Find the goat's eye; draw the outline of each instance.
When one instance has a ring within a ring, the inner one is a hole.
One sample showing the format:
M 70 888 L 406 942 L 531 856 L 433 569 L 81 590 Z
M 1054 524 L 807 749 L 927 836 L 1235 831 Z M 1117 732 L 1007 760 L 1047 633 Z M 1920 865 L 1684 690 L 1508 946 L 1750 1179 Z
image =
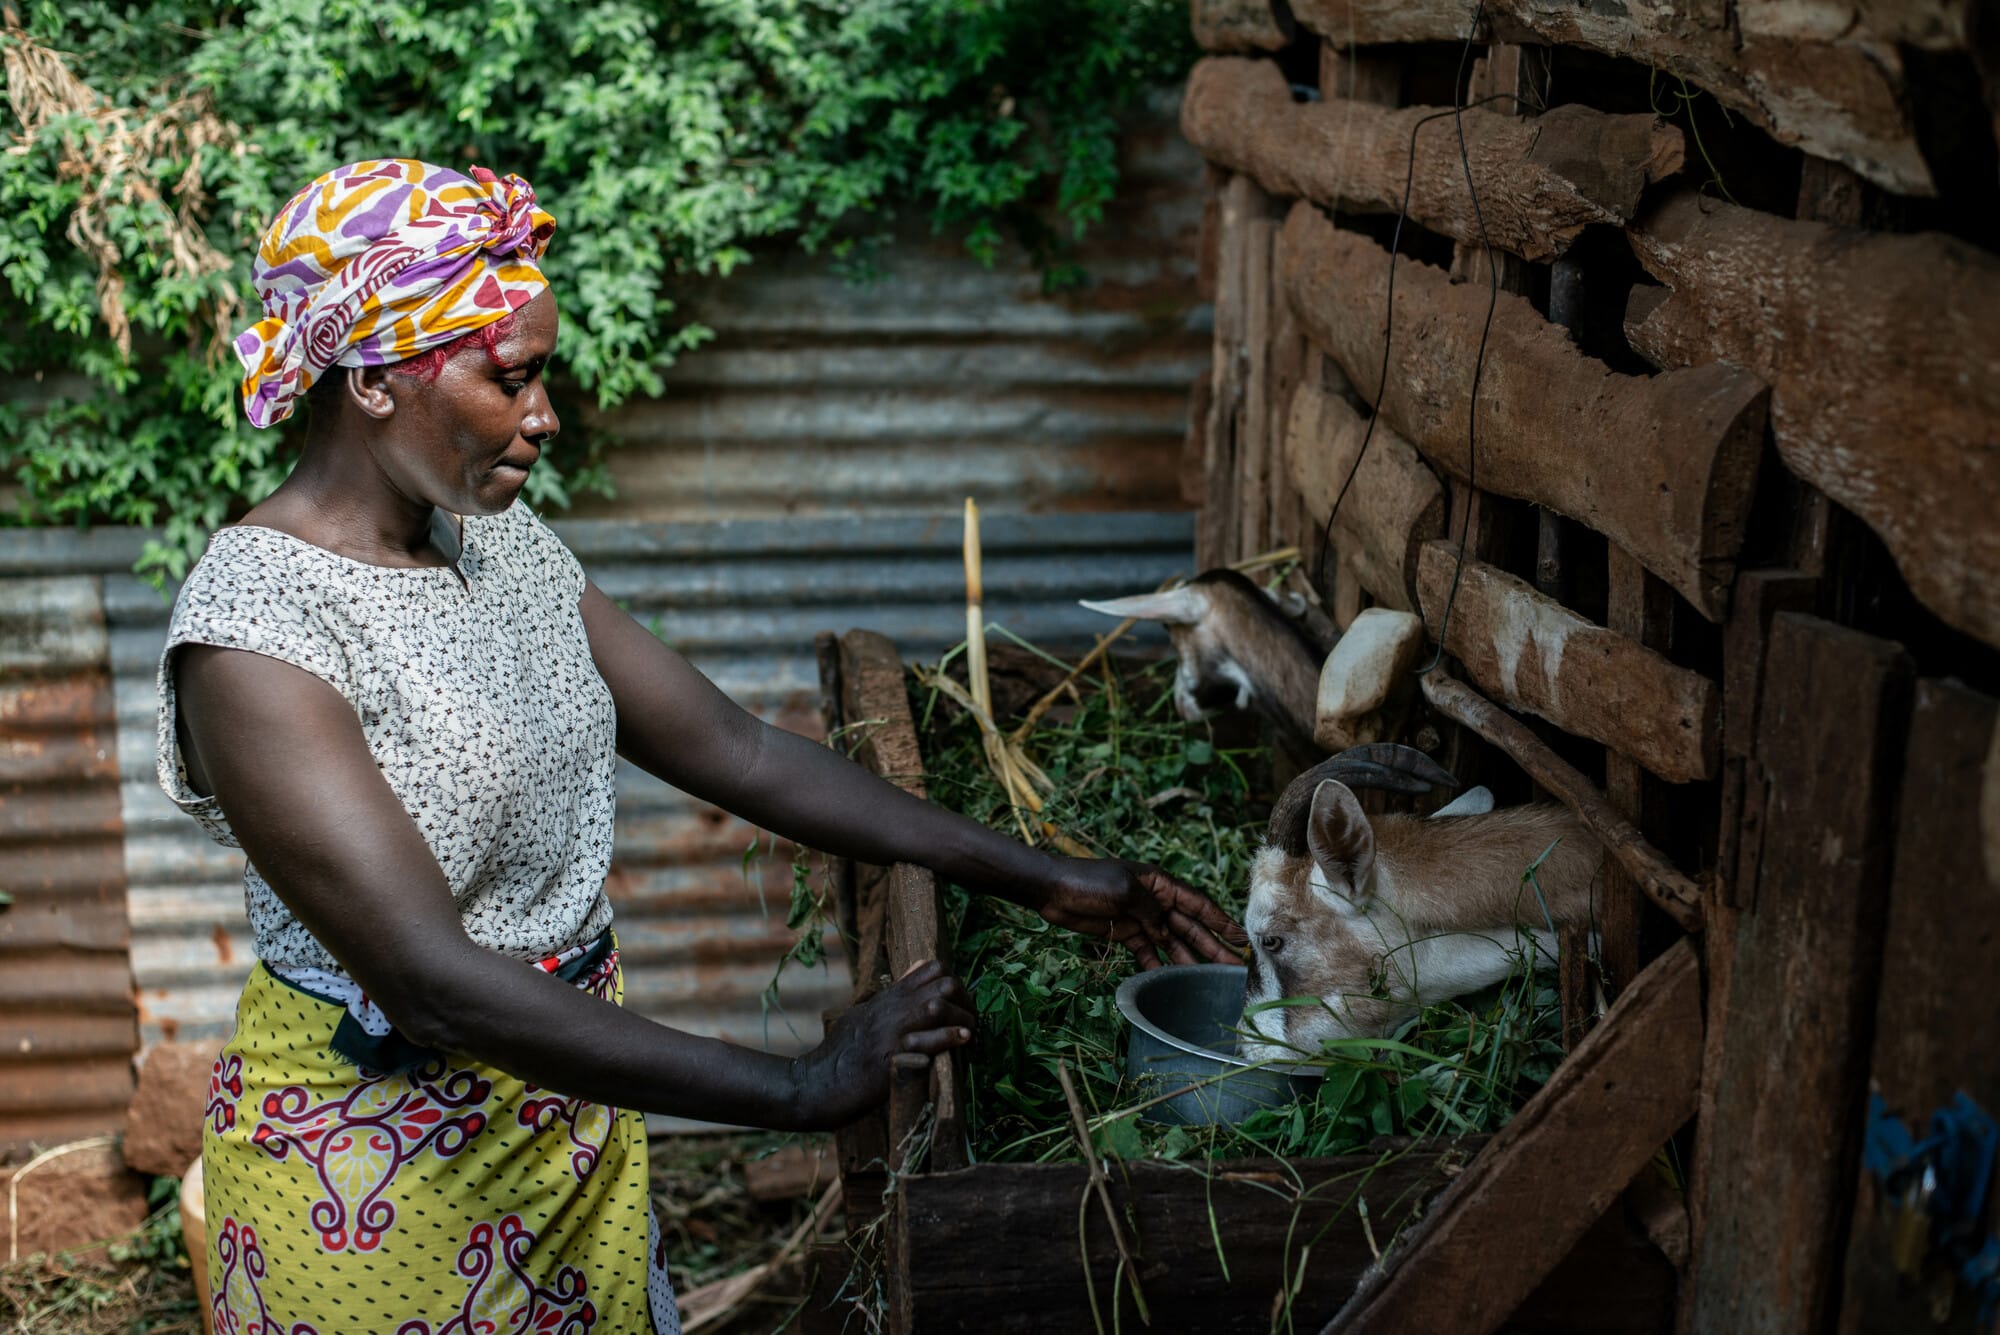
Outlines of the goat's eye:
M 1275 955 L 1281 952 L 1285 943 L 1285 939 L 1282 935 L 1274 934 L 1265 934 L 1260 939 L 1260 945 L 1267 954 Z

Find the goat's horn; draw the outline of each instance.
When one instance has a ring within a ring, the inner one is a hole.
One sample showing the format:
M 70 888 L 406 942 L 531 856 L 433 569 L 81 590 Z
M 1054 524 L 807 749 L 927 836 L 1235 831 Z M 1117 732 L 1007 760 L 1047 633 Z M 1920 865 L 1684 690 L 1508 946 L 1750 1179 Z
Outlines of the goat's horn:
M 1294 857 L 1306 851 L 1306 826 L 1314 795 L 1321 782 L 1331 779 L 1350 785 L 1422 794 L 1434 785 L 1458 787 L 1455 777 L 1420 751 L 1399 744 L 1380 743 L 1354 747 L 1322 762 L 1298 777 L 1285 789 L 1272 808 L 1268 829 L 1268 841 Z
M 1422 752 L 1407 746 L 1390 743 L 1377 743 L 1353 747 L 1336 755 L 1323 765 L 1339 771 L 1323 776 L 1337 778 L 1349 784 L 1420 793 L 1432 786 L 1458 787 L 1458 782 L 1453 775 Z
M 1081 606 L 1092 611 L 1120 618 L 1157 621 L 1173 625 L 1191 625 L 1199 623 L 1208 613 L 1209 605 L 1206 594 L 1197 587 L 1185 585 L 1174 589 L 1107 600 L 1078 600 Z

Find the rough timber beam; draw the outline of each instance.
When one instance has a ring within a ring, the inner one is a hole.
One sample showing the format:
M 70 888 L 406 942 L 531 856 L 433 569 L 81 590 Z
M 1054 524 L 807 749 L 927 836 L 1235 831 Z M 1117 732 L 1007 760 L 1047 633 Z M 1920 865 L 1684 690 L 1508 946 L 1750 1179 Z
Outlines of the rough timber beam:
M 1752 370 L 1772 384 L 1771 419 L 1777 449 L 1788 468 L 1874 527 L 1916 595 L 1945 621 L 1994 645 L 2000 641 L 2000 259 L 1939 234 L 1872 234 L 1815 222 L 1793 221 L 1684 193 L 1664 203 L 1628 235 L 1641 264 L 1672 289 L 1636 288 L 1627 312 L 1627 336 L 1635 349 L 1663 367 L 1727 360 Z
M 1576 349 L 1564 330 L 1545 321 L 1525 298 L 1502 292 L 1496 308 L 1479 387 L 1476 486 L 1561 512 L 1609 536 L 1712 620 L 1723 614 L 1746 521 L 1767 412 L 1768 388 L 1747 371 L 1716 364 L 1648 377 L 1620 375 Z M 1437 269 L 1406 259 L 1398 265 L 1393 335 L 1381 413 L 1436 469 L 1466 480 L 1468 408 L 1488 294 L 1474 285 L 1454 285 Z M 1311 204 L 1295 204 L 1280 240 L 1282 286 L 1310 340 L 1339 363 L 1364 397 L 1374 398 L 1380 374 L 1389 255 L 1370 239 L 1332 226 Z
M 1253 176 L 1268 193 L 1351 210 L 1398 212 L 1409 178 L 1409 218 L 1466 244 L 1481 244 L 1479 221 L 1475 216 L 1448 108 L 1416 107 L 1393 109 L 1363 101 L 1294 102 L 1283 74 L 1271 61 L 1209 57 L 1195 65 L 1181 108 L 1183 134 L 1212 162 Z M 1573 103 L 1526 120 L 1506 103 L 1463 112 L 1466 146 L 1490 243 L 1527 260 L 1543 261 L 1564 253 L 1586 225 L 1628 223 L 1648 185 L 1679 172 L 1685 155 L 1681 132 L 1650 115 L 1610 115 Z M 1409 158 L 1413 131 L 1417 155 Z
M 1901 47 L 1907 43 L 1942 50 L 1967 45 L 1963 16 L 1942 6 L 1862 5 L 1857 16 L 1840 11 L 1834 37 L 1784 14 L 1819 16 L 1813 7 L 1762 0 L 1679 0 L 1672 4 L 1580 4 L 1573 0 L 1486 0 L 1477 41 L 1534 42 L 1585 47 L 1633 62 L 1635 78 L 1645 79 L 1648 67 L 1669 79 L 1684 78 L 1767 130 L 1781 142 L 1842 163 L 1890 191 L 1927 196 L 1936 192 L 1908 110 Z M 1464 41 L 1474 8 L 1463 0 L 1293 0 L 1291 10 L 1300 24 L 1338 47 L 1383 43 Z M 1904 15 L 1910 10 L 1933 10 L 1933 15 Z

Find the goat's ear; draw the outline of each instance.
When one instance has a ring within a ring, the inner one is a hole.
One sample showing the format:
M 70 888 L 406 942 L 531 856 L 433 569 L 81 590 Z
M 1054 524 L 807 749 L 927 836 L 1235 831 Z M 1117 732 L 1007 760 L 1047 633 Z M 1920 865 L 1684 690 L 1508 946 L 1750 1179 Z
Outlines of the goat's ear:
M 1347 913 L 1364 906 L 1372 893 L 1372 873 L 1375 856 L 1375 840 L 1372 827 L 1352 790 L 1336 779 L 1321 781 L 1314 791 L 1307 827 L 1307 846 L 1319 876 L 1315 878 L 1315 891 L 1319 893 L 1322 879 L 1338 910 Z
M 1080 605 L 1087 609 L 1115 617 L 1163 622 L 1170 625 L 1197 625 L 1209 612 L 1209 602 L 1206 592 L 1197 586 L 1183 586 L 1172 590 L 1101 601 L 1080 600 Z

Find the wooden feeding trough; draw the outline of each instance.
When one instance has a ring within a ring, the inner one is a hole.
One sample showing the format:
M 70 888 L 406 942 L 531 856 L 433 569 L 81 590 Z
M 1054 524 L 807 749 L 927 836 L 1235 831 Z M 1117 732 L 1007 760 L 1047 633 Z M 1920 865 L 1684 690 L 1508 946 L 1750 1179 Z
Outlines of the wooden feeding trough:
M 1319 1331 L 1351 1304 L 1339 1330 L 1441 1330 L 1400 1288 L 1411 1259 L 1434 1251 L 1477 1277 L 1431 1298 L 1490 1306 L 1516 1331 L 1659 1332 L 1671 1324 L 1673 1267 L 1628 1221 L 1618 1197 L 1660 1144 L 1689 1117 L 1702 1029 L 1693 952 L 1672 950 L 1625 992 L 1608 1023 L 1580 1045 L 1546 1088 L 1496 1137 L 1380 1144 L 1368 1152 L 1329 1158 L 1188 1163 L 1108 1160 L 1049 1164 L 972 1164 L 967 1158 L 965 1064 L 959 1055 L 897 1057 L 889 1106 L 837 1134 L 849 1239 L 816 1250 L 814 1293 L 800 1319 L 806 1331 L 856 1330 L 854 1304 L 870 1303 L 889 1332 L 1140 1330 L 1142 1299 L 1154 1329 L 1214 1332 Z M 882 635 L 860 629 L 817 642 L 828 732 L 872 771 L 922 796 L 923 762 L 896 647 Z M 945 954 L 938 884 L 926 869 L 835 866 L 840 923 L 862 999 L 916 962 Z M 1528 1234 L 1553 1261 L 1524 1264 L 1509 1234 Z M 1573 1152 L 1582 1126 L 1582 1160 L 1545 1158 L 1556 1145 Z M 1461 1255 L 1482 1237 L 1495 1253 L 1490 1259 Z

